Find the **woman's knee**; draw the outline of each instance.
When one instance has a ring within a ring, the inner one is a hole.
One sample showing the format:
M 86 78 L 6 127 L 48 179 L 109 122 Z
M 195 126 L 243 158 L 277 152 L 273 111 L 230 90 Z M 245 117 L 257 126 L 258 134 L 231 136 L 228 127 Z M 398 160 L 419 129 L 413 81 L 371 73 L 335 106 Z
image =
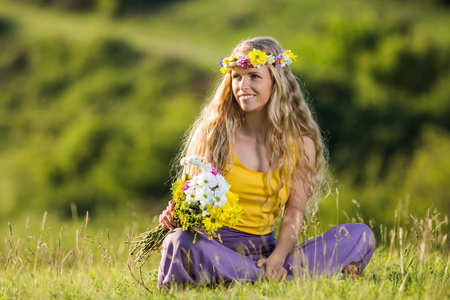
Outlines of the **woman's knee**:
M 344 224 L 346 229 L 351 237 L 352 237 L 356 240 L 362 241 L 369 249 L 375 248 L 375 238 L 373 233 L 371 229 L 366 224 L 360 223 L 352 223 L 348 224 Z

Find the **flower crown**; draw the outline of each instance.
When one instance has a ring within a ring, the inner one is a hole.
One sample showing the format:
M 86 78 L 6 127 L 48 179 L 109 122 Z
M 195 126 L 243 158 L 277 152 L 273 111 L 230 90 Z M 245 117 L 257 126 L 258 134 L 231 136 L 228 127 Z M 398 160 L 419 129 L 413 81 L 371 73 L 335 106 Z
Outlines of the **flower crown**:
M 256 49 L 254 49 L 245 56 L 241 55 L 235 55 L 228 57 L 222 58 L 220 64 L 222 73 L 227 73 L 231 67 L 239 66 L 238 67 L 246 68 L 254 67 L 259 68 L 263 65 L 269 64 L 273 64 L 275 68 L 288 66 L 289 65 L 296 61 L 297 56 L 293 54 L 291 50 L 283 50 L 280 54 L 276 56 L 272 55 L 267 55 L 267 53 Z

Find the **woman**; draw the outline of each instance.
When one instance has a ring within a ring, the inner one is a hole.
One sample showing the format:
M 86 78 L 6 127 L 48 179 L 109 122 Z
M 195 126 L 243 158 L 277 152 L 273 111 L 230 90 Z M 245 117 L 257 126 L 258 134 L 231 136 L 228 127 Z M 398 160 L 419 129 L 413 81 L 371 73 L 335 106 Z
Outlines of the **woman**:
M 221 61 L 223 78 L 211 100 L 204 108 L 189 132 L 180 156 L 197 155 L 203 157 L 225 176 L 231 186 L 231 191 L 237 193 L 244 212 L 235 228 L 222 227 L 219 238 L 212 240 L 198 233 L 197 243 L 193 244 L 193 234 L 176 228 L 171 215 L 174 206 L 171 202 L 159 217 L 160 224 L 174 231 L 163 241 L 162 258 L 159 270 L 158 284 L 182 283 L 201 284 L 214 281 L 246 280 L 255 281 L 264 277 L 276 280 L 289 279 L 296 276 L 328 276 L 343 271 L 356 277 L 369 261 L 374 251 L 374 236 L 365 224 L 346 224 L 335 227 L 322 235 L 296 246 L 305 213 L 315 205 L 325 182 L 324 173 L 326 162 L 322 137 L 297 82 L 288 65 L 296 60 L 292 52 L 283 50 L 275 39 L 268 37 L 260 37 L 243 41 L 234 49 L 231 56 Z M 282 216 L 277 240 L 273 229 L 275 219 Z

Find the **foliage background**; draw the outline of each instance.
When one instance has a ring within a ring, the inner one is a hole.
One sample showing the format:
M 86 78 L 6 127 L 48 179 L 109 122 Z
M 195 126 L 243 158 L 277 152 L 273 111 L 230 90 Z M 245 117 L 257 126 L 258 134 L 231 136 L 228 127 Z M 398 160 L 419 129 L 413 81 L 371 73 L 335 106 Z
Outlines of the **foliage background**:
M 328 142 L 332 167 L 338 193 L 323 201 L 319 216 L 325 230 L 329 225 L 361 218 L 378 232 L 380 224 L 392 226 L 394 212 L 400 201 L 414 215 L 423 215 L 427 208 L 433 207 L 445 215 L 450 215 L 448 180 L 450 176 L 450 84 L 450 22 L 448 1 L 301 1 L 218 1 L 196 0 L 185 1 L 63 0 L 0 0 L 0 218 L 2 226 L 26 216 L 51 211 L 61 219 L 90 211 L 91 218 L 111 222 L 129 207 L 137 207 L 141 216 L 157 214 L 167 201 L 170 187 L 169 166 L 184 133 L 199 111 L 206 95 L 220 74 L 218 63 L 243 38 L 261 35 L 273 36 L 298 55 L 298 63 L 291 66 L 294 73 L 301 79 Z

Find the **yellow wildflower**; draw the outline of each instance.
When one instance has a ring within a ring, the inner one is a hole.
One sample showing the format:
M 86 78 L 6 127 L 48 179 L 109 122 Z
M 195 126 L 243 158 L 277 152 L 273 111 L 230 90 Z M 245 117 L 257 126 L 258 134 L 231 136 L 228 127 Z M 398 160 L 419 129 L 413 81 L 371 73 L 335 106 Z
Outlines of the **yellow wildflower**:
M 232 192 L 228 192 L 226 195 L 227 199 L 228 199 L 227 203 L 229 202 L 234 203 L 238 201 L 238 196 L 237 194 Z
M 254 50 L 250 51 L 247 57 L 249 58 L 252 65 L 256 67 L 258 67 L 262 65 L 267 62 L 268 62 L 268 55 L 264 52 L 259 51 L 261 50 L 253 49 Z
M 297 61 L 296 59 L 297 55 L 294 55 L 291 50 L 284 50 L 283 53 L 284 53 L 289 56 L 289 57 L 292 62 L 296 62 Z
M 203 220 L 204 227 L 205 226 L 206 233 L 211 233 L 214 231 L 216 231 L 223 226 L 222 222 L 219 220 L 213 217 L 208 217 Z
M 215 207 L 212 215 L 217 219 L 223 222 L 228 220 L 228 219 L 232 217 L 231 212 L 232 211 L 227 211 L 226 208 L 227 204 L 226 204 L 222 207 Z
M 184 194 L 181 188 L 181 190 L 179 189 L 177 189 L 175 193 L 175 197 L 179 198 L 183 198 Z

